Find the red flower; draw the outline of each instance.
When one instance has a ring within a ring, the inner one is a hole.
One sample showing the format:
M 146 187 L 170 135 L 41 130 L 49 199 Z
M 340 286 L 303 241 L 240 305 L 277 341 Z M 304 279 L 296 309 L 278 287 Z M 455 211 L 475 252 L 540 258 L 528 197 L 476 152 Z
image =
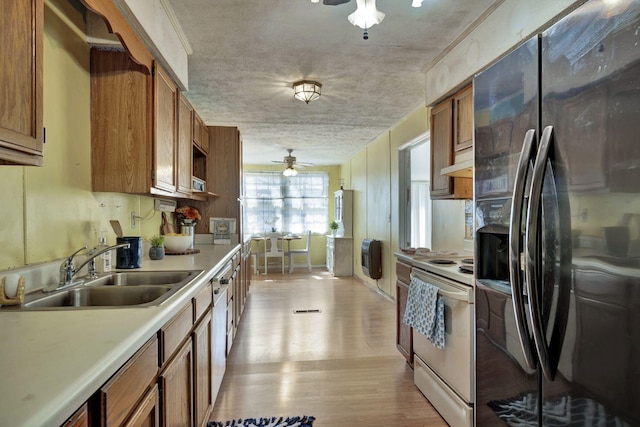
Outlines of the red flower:
M 200 220 L 201 216 L 196 208 L 189 206 L 186 206 L 176 209 L 176 212 L 183 216 L 185 219 L 196 220 Z

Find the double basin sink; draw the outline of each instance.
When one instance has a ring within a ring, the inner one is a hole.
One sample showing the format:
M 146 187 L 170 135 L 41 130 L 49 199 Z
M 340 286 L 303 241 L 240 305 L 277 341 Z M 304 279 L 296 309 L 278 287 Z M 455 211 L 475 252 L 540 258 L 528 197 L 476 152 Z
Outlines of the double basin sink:
M 2 310 L 36 310 L 73 309 L 131 307 L 144 307 L 159 306 L 200 274 L 201 270 L 191 271 L 154 271 L 114 272 L 94 279 L 90 279 L 68 288 L 48 293 L 38 291 L 25 295 L 25 301 L 22 305 L 10 306 L 2 306 Z

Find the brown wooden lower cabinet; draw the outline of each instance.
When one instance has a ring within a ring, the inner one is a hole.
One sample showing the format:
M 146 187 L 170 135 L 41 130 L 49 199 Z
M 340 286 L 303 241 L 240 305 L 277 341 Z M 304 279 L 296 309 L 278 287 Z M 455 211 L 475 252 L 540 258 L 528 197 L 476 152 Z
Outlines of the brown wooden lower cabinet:
M 195 395 L 194 407 L 195 421 L 195 426 L 203 427 L 207 424 L 209 415 L 212 409 L 213 404 L 212 387 L 212 335 L 213 331 L 212 318 L 212 314 L 210 310 L 208 313 L 203 316 L 199 323 L 194 329 L 192 336 L 193 343 L 194 365 L 194 370 L 193 374 Z
M 96 425 L 103 426 L 120 426 L 137 408 L 138 403 L 144 394 L 155 381 L 158 370 L 158 344 L 157 339 L 154 335 L 96 394 L 99 404 L 99 416 Z
M 248 283 L 242 286 L 243 264 L 238 255 L 234 277 L 218 299 L 216 308 L 212 306 L 213 292 L 210 282 L 127 361 L 92 397 L 89 401 L 64 423 L 62 427 L 110 427 L 115 426 L 138 427 L 161 427 L 185 426 L 206 427 L 224 373 L 226 357 L 232 345 L 236 324 L 242 311 L 248 290 Z M 235 308 L 234 293 L 241 302 Z
M 193 350 L 191 337 L 184 343 L 173 359 L 168 363 L 159 376 L 158 381 L 160 388 L 161 424 L 166 427 L 176 427 L 193 426 L 193 382 L 192 378 L 193 362 Z
M 63 425 L 62 427 L 89 427 L 89 422 L 88 405 L 86 402 L 82 407 L 77 410 Z
M 160 427 L 159 408 L 159 392 L 157 384 L 154 384 L 152 388 L 147 393 L 138 406 L 136 410 L 124 425 L 124 427 Z

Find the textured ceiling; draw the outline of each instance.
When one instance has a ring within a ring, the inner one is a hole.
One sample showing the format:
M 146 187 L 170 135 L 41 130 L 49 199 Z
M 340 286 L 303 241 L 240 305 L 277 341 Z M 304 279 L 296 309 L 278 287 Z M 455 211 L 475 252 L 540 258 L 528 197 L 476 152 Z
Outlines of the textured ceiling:
M 189 90 L 186 95 L 207 125 L 237 126 L 242 133 L 244 144 L 243 157 L 246 164 L 265 164 L 285 157 L 287 148 L 292 148 L 298 161 L 322 165 L 341 164 L 424 102 L 424 69 L 490 6 L 494 0 L 424 0 L 422 8 L 411 8 L 411 0 L 377 0 L 377 9 L 387 14 L 383 21 L 369 30 L 369 39 L 365 41 L 361 29 L 350 24 L 346 17 L 356 9 L 356 0 L 335 7 L 303 0 L 168 0 L 194 52 L 189 57 Z M 322 84 L 322 97 L 308 104 L 293 98 L 292 82 L 302 79 L 314 79 Z

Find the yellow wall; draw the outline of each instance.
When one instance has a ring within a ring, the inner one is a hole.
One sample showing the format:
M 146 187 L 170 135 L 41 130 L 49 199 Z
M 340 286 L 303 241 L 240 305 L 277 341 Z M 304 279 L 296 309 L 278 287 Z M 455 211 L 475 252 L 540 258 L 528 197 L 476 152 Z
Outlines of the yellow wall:
M 119 194 L 91 193 L 89 48 L 85 40 L 82 15 L 65 0 L 46 0 L 45 5 L 44 55 L 44 124 L 46 131 L 43 167 L 0 166 L 0 214 L 3 218 L 0 233 L 0 271 L 59 259 L 85 245 L 90 247 L 97 244 L 100 230 L 108 231 L 108 243 L 115 243 L 115 236 L 109 224 L 110 219 L 120 220 L 126 235 L 147 237 L 159 232 L 160 218 L 153 210 L 153 200 L 147 197 Z M 134 229 L 130 227 L 131 211 L 148 219 Z
M 377 287 L 389 296 L 395 297 L 395 258 L 392 253 L 398 250 L 398 148 L 405 143 L 428 131 L 428 108 L 420 106 L 341 166 L 341 177 L 345 182 L 345 188 L 354 189 L 354 275 L 373 287 Z M 377 282 L 363 275 L 360 255 L 361 242 L 366 238 L 374 238 L 382 242 L 382 251 L 383 277 Z
M 329 221 L 334 220 L 333 215 L 335 206 L 334 203 L 333 192 L 339 190 L 340 166 L 316 166 L 314 167 L 305 167 L 304 172 L 315 172 L 320 171 L 329 173 L 329 205 L 328 209 L 329 215 Z M 326 235 L 312 235 L 310 248 L 312 265 L 325 265 L 326 261 Z M 269 165 L 243 165 L 243 171 L 282 171 L 284 166 L 271 164 Z M 299 241 L 291 241 L 291 249 L 304 247 L 305 242 L 303 240 Z M 303 259 L 298 259 L 296 263 L 301 263 Z M 327 222 L 327 232 L 329 231 Z M 257 249 L 254 245 L 253 250 Z

